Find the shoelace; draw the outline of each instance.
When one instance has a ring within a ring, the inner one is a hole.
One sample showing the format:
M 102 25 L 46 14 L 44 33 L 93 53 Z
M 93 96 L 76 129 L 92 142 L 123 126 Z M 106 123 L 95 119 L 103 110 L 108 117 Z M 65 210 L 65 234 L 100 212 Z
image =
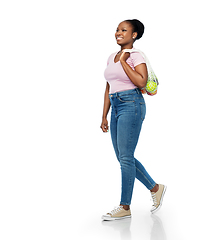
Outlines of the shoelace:
M 152 198 L 154 205 L 152 206 L 156 206 L 158 203 L 157 202 L 156 193 L 151 193 Z
M 113 215 L 118 212 L 122 210 L 123 206 L 117 206 L 119 207 L 115 207 L 114 210 L 111 211 L 110 214 Z

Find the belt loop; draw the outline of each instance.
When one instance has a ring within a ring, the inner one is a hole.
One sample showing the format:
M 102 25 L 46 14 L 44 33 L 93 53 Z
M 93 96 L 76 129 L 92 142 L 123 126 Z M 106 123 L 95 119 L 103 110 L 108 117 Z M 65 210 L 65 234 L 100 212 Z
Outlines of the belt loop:
M 138 94 L 140 94 L 140 92 L 139 88 L 136 88 L 137 95 Z

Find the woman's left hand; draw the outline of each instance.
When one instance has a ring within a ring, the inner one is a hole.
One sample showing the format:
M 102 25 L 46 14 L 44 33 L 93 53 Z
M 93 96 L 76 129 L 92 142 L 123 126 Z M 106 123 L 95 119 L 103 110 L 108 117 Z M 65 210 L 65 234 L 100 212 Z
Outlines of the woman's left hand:
M 122 51 L 122 53 L 119 60 L 120 60 L 120 62 L 124 61 L 124 62 L 129 58 L 130 54 L 130 53 Z

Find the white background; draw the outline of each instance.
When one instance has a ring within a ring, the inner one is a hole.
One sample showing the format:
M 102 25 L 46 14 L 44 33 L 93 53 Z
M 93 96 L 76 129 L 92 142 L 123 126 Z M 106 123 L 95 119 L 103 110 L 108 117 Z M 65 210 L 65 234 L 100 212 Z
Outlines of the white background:
M 103 1 L 49 1 L 45 0 L 27 1 L 17 1 L 3 0 L 0 4 L 0 190 L 0 203 L 1 239 L 84 239 L 88 237 L 92 239 L 162 239 L 208 239 L 210 234 L 208 229 L 209 203 L 209 120 L 209 95 L 210 91 L 209 62 L 209 44 L 210 40 L 209 29 L 209 2 L 204 0 L 196 1 L 181 0 L 173 1 L 163 0 Z M 106 83 L 103 74 L 108 56 L 119 49 L 114 37 L 115 29 L 122 20 L 137 18 L 145 24 L 145 32 L 144 37 L 135 43 L 135 47 L 146 53 L 160 81 L 158 93 L 155 97 L 145 96 L 147 113 L 136 152 L 136 156 L 143 164 L 155 180 L 168 186 L 163 206 L 155 219 L 149 213 L 151 205 L 149 192 L 136 180 L 131 208 L 133 216 L 132 221 L 113 223 L 103 223 L 100 216 L 118 205 L 120 200 L 120 169 L 112 148 L 110 134 L 104 134 L 100 129 L 104 92 Z

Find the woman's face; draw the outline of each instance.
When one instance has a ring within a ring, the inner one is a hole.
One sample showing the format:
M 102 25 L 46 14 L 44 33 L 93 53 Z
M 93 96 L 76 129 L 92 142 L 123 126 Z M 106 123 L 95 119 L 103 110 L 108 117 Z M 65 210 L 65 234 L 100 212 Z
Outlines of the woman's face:
M 117 44 L 121 46 L 129 44 L 133 44 L 135 37 L 136 39 L 137 34 L 135 31 L 133 34 L 133 30 L 131 24 L 127 22 L 122 22 L 118 25 L 115 35 L 115 37 L 117 41 Z

